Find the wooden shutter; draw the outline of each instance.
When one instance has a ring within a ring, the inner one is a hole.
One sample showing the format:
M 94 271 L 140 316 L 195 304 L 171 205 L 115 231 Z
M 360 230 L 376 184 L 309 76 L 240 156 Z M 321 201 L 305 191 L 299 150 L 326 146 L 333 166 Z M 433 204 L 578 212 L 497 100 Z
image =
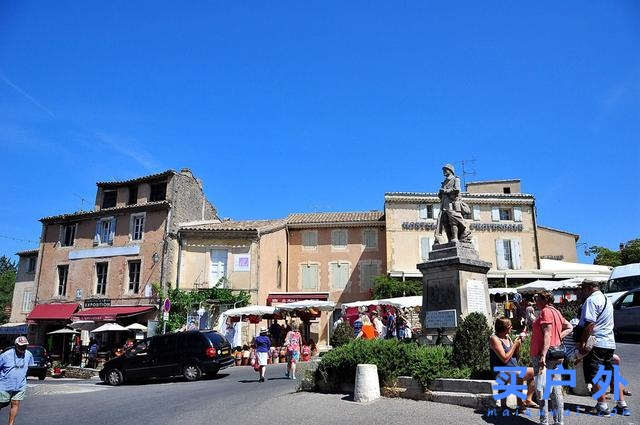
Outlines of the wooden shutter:
M 516 239 L 511 239 L 510 242 L 512 260 L 513 268 L 517 270 L 521 269 L 521 257 L 520 240 Z
M 514 207 L 513 210 L 513 217 L 514 221 L 519 222 L 523 221 L 522 220 L 522 212 L 521 207 Z
M 419 218 L 424 220 L 428 218 L 428 210 L 427 205 L 423 204 L 419 205 Z
M 439 217 L 440 211 L 440 206 L 439 204 L 435 204 L 434 206 L 433 204 L 433 215 L 434 219 L 437 219 Z
M 480 219 L 480 206 L 478 205 L 473 205 L 473 220 L 475 221 L 479 221 Z
M 116 224 L 116 220 L 115 218 L 111 218 L 109 222 L 109 231 L 108 242 L 109 244 L 113 244 L 115 234 Z
M 493 221 L 495 222 L 500 221 L 500 215 L 499 208 L 495 206 L 493 206 L 491 210 L 491 214 L 492 220 Z
M 101 243 L 101 220 L 98 220 L 96 226 L 96 230 L 94 238 L 94 245 L 97 245 Z
M 427 237 L 421 237 L 420 239 L 421 257 L 422 261 L 424 261 L 428 260 L 428 255 L 431 249 L 431 238 Z
M 500 270 L 504 270 L 509 268 L 505 259 L 504 245 L 502 239 L 496 239 L 495 241 L 496 251 L 497 269 Z

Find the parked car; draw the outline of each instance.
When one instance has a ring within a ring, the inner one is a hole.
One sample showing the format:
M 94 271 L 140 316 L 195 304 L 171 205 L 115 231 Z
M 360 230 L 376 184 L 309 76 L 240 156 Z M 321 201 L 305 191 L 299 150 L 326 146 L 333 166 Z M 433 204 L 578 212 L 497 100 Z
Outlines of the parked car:
M 159 335 L 140 341 L 121 356 L 106 362 L 99 375 L 102 381 L 111 385 L 119 385 L 127 381 L 155 378 L 162 378 L 183 375 L 188 381 L 194 381 L 200 379 L 203 373 L 209 375 L 215 375 L 218 371 L 234 364 L 234 360 L 231 355 L 231 346 L 220 333 L 210 330 L 203 331 L 191 331 Z
M 626 292 L 640 287 L 640 263 L 633 263 L 621 266 L 614 267 L 606 286 L 606 295 L 613 304 Z
M 614 304 L 614 315 L 615 333 L 618 335 L 640 335 L 640 288 L 625 292 Z
M 27 350 L 30 351 L 33 356 L 35 365 L 33 366 L 29 366 L 27 374 L 29 376 L 37 376 L 40 380 L 44 380 L 46 377 L 47 371 L 50 366 L 50 361 L 45 348 L 43 346 L 33 345 L 28 345 Z

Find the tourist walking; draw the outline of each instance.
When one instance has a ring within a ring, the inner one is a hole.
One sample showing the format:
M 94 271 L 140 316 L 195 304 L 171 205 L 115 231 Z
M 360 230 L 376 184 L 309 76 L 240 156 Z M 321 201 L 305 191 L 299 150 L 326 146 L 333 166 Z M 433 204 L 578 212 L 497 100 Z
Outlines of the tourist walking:
M 299 329 L 299 325 L 295 322 L 291 324 L 291 330 L 287 334 L 285 338 L 285 345 L 287 349 L 287 371 L 286 376 L 291 379 L 296 379 L 295 375 L 297 362 L 300 360 L 300 351 L 302 343 L 302 338 Z
M 14 347 L 9 349 L 0 355 L 0 409 L 10 405 L 8 425 L 13 425 L 17 416 L 21 402 L 24 398 L 27 384 L 26 378 L 28 367 L 35 365 L 33 355 L 27 350 L 28 342 L 27 338 L 23 336 L 15 338 Z
M 379 316 L 379 314 L 376 310 L 372 314 L 373 320 L 373 324 L 376 331 L 376 338 L 381 339 L 385 339 L 387 330 Z
M 376 338 L 376 332 L 375 328 L 366 314 L 363 314 L 361 319 L 362 321 L 362 326 L 360 331 L 356 337 L 356 339 L 360 339 L 371 340 Z
M 550 404 L 556 425 L 563 423 L 563 414 L 564 404 L 561 386 L 555 385 L 550 392 L 550 403 L 543 397 L 546 385 L 546 369 L 555 370 L 562 363 L 563 357 L 549 356 L 549 352 L 557 353 L 560 348 L 562 339 L 572 331 L 572 326 L 553 305 L 553 295 L 547 291 L 541 291 L 535 295 L 534 299 L 540 314 L 533 324 L 530 352 L 534 370 L 536 389 L 540 403 L 540 424 L 548 425 L 548 412 Z M 562 377 L 558 374 L 553 374 L 553 380 L 559 381 Z
M 614 351 L 616 347 L 613 329 L 614 323 L 613 306 L 606 296 L 599 290 L 598 283 L 592 280 L 585 280 L 581 285 L 583 295 L 586 299 L 581 310 L 580 321 L 577 328 L 576 336 L 580 353 L 584 355 L 583 367 L 585 382 L 591 383 L 601 366 L 608 371 L 612 371 Z M 607 404 L 605 391 L 598 399 L 592 413 L 604 416 L 609 416 L 611 412 Z M 624 398 L 624 389 L 620 388 L 619 399 L 616 406 L 619 414 L 629 416 L 630 412 Z M 595 393 L 601 388 L 596 383 L 594 387 Z
M 266 367 L 268 362 L 268 354 L 271 346 L 271 342 L 267 334 L 267 328 L 262 328 L 259 336 L 255 340 L 257 360 L 259 368 L 260 377 L 258 382 L 264 382 L 265 380 Z

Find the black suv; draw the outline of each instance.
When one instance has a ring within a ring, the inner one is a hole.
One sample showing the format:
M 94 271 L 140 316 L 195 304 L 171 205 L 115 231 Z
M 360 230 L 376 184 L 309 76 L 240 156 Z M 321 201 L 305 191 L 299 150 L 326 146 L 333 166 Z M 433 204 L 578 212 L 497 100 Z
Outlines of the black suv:
M 212 330 L 204 331 L 191 331 L 159 335 L 140 341 L 121 356 L 106 362 L 99 374 L 101 380 L 111 385 L 118 385 L 128 380 L 169 377 L 183 375 L 187 380 L 192 381 L 198 380 L 203 374 L 215 375 L 219 370 L 234 365 L 234 360 L 231 355 L 231 347 L 222 335 Z
M 28 345 L 27 349 L 33 356 L 34 361 L 34 365 L 28 367 L 28 376 L 37 376 L 40 380 L 44 380 L 46 378 L 48 367 L 49 369 L 50 363 L 49 358 L 45 349 L 43 346 L 33 345 Z

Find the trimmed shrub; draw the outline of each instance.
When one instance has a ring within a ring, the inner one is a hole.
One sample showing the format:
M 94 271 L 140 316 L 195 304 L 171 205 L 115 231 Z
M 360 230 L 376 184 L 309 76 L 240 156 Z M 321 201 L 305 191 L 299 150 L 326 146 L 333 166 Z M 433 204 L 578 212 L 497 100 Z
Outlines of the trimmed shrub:
M 470 369 L 472 377 L 482 378 L 490 376 L 489 353 L 489 339 L 492 333 L 484 315 L 478 312 L 474 312 L 467 315 L 457 329 L 454 337 L 453 346 L 453 364 L 457 367 Z
M 424 385 L 428 385 L 433 379 L 441 377 L 469 377 L 469 370 L 461 370 L 452 366 L 450 362 L 451 356 L 451 347 L 422 346 L 412 343 L 406 343 L 395 340 L 355 340 L 347 344 L 330 351 L 323 356 L 316 372 L 316 380 L 322 380 L 324 384 L 333 390 L 339 390 L 342 383 L 349 384 L 354 383 L 357 364 L 375 364 L 378 369 L 378 374 L 381 385 L 389 385 L 399 376 L 412 376 Z
M 335 348 L 346 344 L 354 339 L 354 330 L 352 326 L 345 320 L 337 326 L 332 335 L 330 341 L 331 346 Z
M 519 350 L 518 363 L 523 366 L 528 366 L 532 367 L 533 366 L 531 361 L 530 350 L 531 338 L 531 334 L 526 334 L 528 335 L 524 338 Z M 511 337 L 515 340 L 516 335 Z

